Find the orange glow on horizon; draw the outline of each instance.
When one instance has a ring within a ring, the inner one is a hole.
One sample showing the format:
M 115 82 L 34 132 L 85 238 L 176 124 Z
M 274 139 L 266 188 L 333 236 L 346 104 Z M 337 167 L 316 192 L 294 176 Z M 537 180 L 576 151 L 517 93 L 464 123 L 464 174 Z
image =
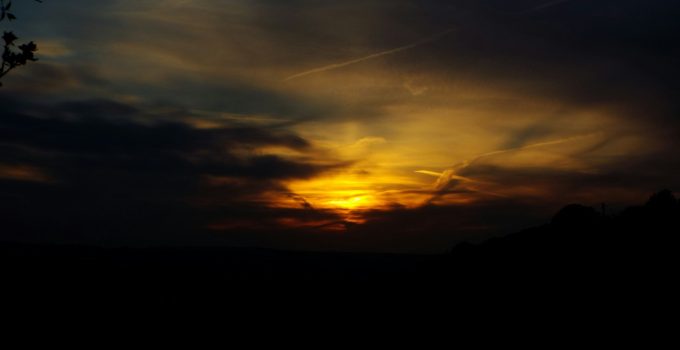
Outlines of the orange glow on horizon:
M 371 203 L 374 199 L 370 196 L 354 196 L 354 197 L 339 199 L 330 200 L 326 202 L 329 205 L 337 207 L 343 209 L 347 209 L 352 210 L 362 208 L 368 206 L 370 207 Z
M 417 206 L 419 201 L 415 201 L 407 196 L 401 196 L 401 190 L 406 189 L 419 188 L 430 185 L 426 182 L 422 183 L 415 180 L 416 176 L 411 177 L 380 174 L 364 174 L 352 172 L 348 173 L 340 173 L 308 180 L 291 182 L 287 185 L 291 191 L 307 200 L 313 207 L 321 209 L 354 210 L 376 210 L 389 208 L 395 204 L 410 206 Z

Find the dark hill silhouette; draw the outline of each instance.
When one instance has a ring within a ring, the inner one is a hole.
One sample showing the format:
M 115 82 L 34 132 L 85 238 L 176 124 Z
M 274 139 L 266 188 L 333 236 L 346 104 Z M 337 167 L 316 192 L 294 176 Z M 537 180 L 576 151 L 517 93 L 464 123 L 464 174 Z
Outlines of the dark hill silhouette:
M 554 216 L 551 222 L 556 227 L 577 229 L 591 226 L 599 224 L 603 216 L 593 208 L 577 204 L 572 204 L 565 207 Z
M 600 291 L 611 300 L 628 298 L 637 293 L 648 298 L 652 290 L 661 301 L 663 295 L 670 296 L 671 291 L 676 290 L 670 277 L 675 275 L 677 260 L 677 236 L 680 231 L 680 205 L 670 191 L 662 191 L 652 196 L 645 206 L 632 207 L 615 216 L 606 216 L 592 208 L 576 205 L 569 205 L 557 213 L 549 224 L 491 240 L 478 245 L 463 244 L 455 247 L 449 255 L 447 265 L 441 268 L 441 273 L 454 275 L 465 280 L 497 283 L 529 286 L 550 285 L 569 289 Z
M 4 269 L 2 299 L 11 305 L 43 304 L 96 305 L 161 304 L 196 303 L 204 305 L 231 303 L 237 298 L 259 298 L 282 301 L 283 295 L 306 299 L 323 299 L 329 295 L 343 295 L 343 300 L 366 299 L 368 294 L 380 300 L 405 298 L 427 303 L 458 302 L 461 293 L 468 296 L 520 293 L 536 289 L 575 293 L 587 290 L 591 294 L 601 293 L 617 300 L 640 290 L 669 293 L 677 259 L 676 246 L 680 214 L 680 205 L 670 191 L 662 191 L 652 196 L 645 205 L 626 209 L 620 215 L 606 216 L 592 208 L 574 204 L 567 206 L 556 214 L 549 224 L 493 239 L 477 245 L 462 243 L 446 254 L 436 256 L 338 253 L 311 253 L 242 248 L 103 248 L 80 246 L 57 246 L 8 243 L 0 244 L 0 263 Z

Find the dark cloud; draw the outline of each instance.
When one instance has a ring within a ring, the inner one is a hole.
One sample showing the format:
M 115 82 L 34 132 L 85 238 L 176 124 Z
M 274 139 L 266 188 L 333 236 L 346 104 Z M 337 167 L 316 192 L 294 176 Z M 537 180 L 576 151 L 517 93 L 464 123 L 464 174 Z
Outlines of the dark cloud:
M 52 241 L 117 242 L 127 241 L 164 243 L 182 239 L 190 242 L 209 226 L 226 218 L 251 219 L 262 229 L 275 224 L 276 218 L 291 215 L 301 220 L 309 220 L 311 207 L 285 211 L 270 208 L 261 202 L 264 193 L 272 191 L 286 193 L 282 180 L 309 178 L 341 165 L 325 159 L 315 159 L 314 149 L 306 140 L 287 132 L 250 127 L 199 129 L 177 122 L 142 123 L 136 120 L 142 112 L 138 108 L 105 100 L 76 101 L 54 104 L 43 104 L 2 98 L 3 111 L 0 115 L 0 165 L 7 169 L 33 169 L 39 176 L 13 171 L 14 178 L 0 177 L 2 213 L 6 237 L 29 239 L 47 238 Z M 259 147 L 282 147 L 301 153 L 300 157 L 286 157 L 256 152 Z
M 307 141 L 291 133 L 249 127 L 231 128 L 197 129 L 185 124 L 174 122 L 159 122 L 152 124 L 142 124 L 134 118 L 142 114 L 137 108 L 120 103 L 106 100 L 95 100 L 60 103 L 55 105 L 28 105 L 2 99 L 0 102 L 9 107 L 3 114 L 3 128 L 0 132 L 4 141 L 11 144 L 44 149 L 55 152 L 73 152 L 81 154 L 148 154 L 148 152 L 168 152 L 174 154 L 204 151 L 216 152 L 218 156 L 222 151 L 226 157 L 230 157 L 229 150 L 235 148 L 266 146 L 280 146 L 302 151 L 310 147 Z M 277 164 L 271 157 L 258 157 L 255 163 L 263 163 Z
M 456 80 L 466 79 L 485 82 L 489 85 L 523 92 L 530 96 L 557 98 L 573 108 L 607 104 L 617 106 L 620 113 L 633 108 L 632 116 L 646 110 L 646 116 L 666 118 L 677 115 L 677 96 L 680 71 L 676 63 L 680 51 L 674 43 L 680 39 L 680 26 L 676 20 L 680 10 L 680 4 L 668 1 L 570 1 L 537 12 L 512 14 L 514 10 L 534 7 L 547 1 L 457 1 L 458 11 L 442 11 L 438 16 L 448 16 L 448 21 L 457 29 L 455 33 L 427 47 L 412 51 L 394 58 L 407 67 L 416 61 L 422 66 Z M 431 9 L 446 8 L 444 2 L 424 1 Z

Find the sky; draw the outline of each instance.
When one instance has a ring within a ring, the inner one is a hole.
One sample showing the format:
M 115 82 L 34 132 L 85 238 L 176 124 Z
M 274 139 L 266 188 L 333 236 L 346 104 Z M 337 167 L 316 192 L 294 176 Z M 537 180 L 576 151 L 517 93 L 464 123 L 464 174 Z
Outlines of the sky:
M 618 208 L 641 202 L 658 189 L 680 189 L 680 158 L 676 153 L 680 138 L 680 45 L 680 4 L 671 0 L 503 0 L 287 0 L 116 0 L 96 2 L 79 0 L 14 1 L 15 22 L 0 21 L 1 30 L 14 30 L 21 42 L 35 40 L 40 61 L 18 68 L 5 77 L 0 92 L 0 180 L 1 240 L 112 245 L 230 245 L 302 250 L 432 253 L 444 252 L 463 240 L 478 240 L 544 223 L 564 205 L 571 203 Z

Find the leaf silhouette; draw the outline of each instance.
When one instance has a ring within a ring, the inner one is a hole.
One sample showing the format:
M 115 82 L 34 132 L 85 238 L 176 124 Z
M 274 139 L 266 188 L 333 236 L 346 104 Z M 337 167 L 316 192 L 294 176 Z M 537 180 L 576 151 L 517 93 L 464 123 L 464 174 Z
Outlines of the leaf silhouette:
M 38 61 L 34 54 L 38 49 L 37 45 L 32 41 L 28 43 L 20 45 L 17 47 L 15 43 L 19 38 L 11 31 L 5 31 L 2 37 L 4 43 L 2 51 L 2 61 L 0 67 L 0 79 L 1 79 L 11 71 L 17 67 L 27 64 L 30 61 Z M 18 18 L 13 13 L 9 12 L 12 7 L 12 1 L 0 0 L 0 22 L 6 19 L 11 22 Z M 43 2 L 40 0 L 34 0 L 37 2 Z M 2 86 L 2 82 L 0 81 L 0 87 Z

